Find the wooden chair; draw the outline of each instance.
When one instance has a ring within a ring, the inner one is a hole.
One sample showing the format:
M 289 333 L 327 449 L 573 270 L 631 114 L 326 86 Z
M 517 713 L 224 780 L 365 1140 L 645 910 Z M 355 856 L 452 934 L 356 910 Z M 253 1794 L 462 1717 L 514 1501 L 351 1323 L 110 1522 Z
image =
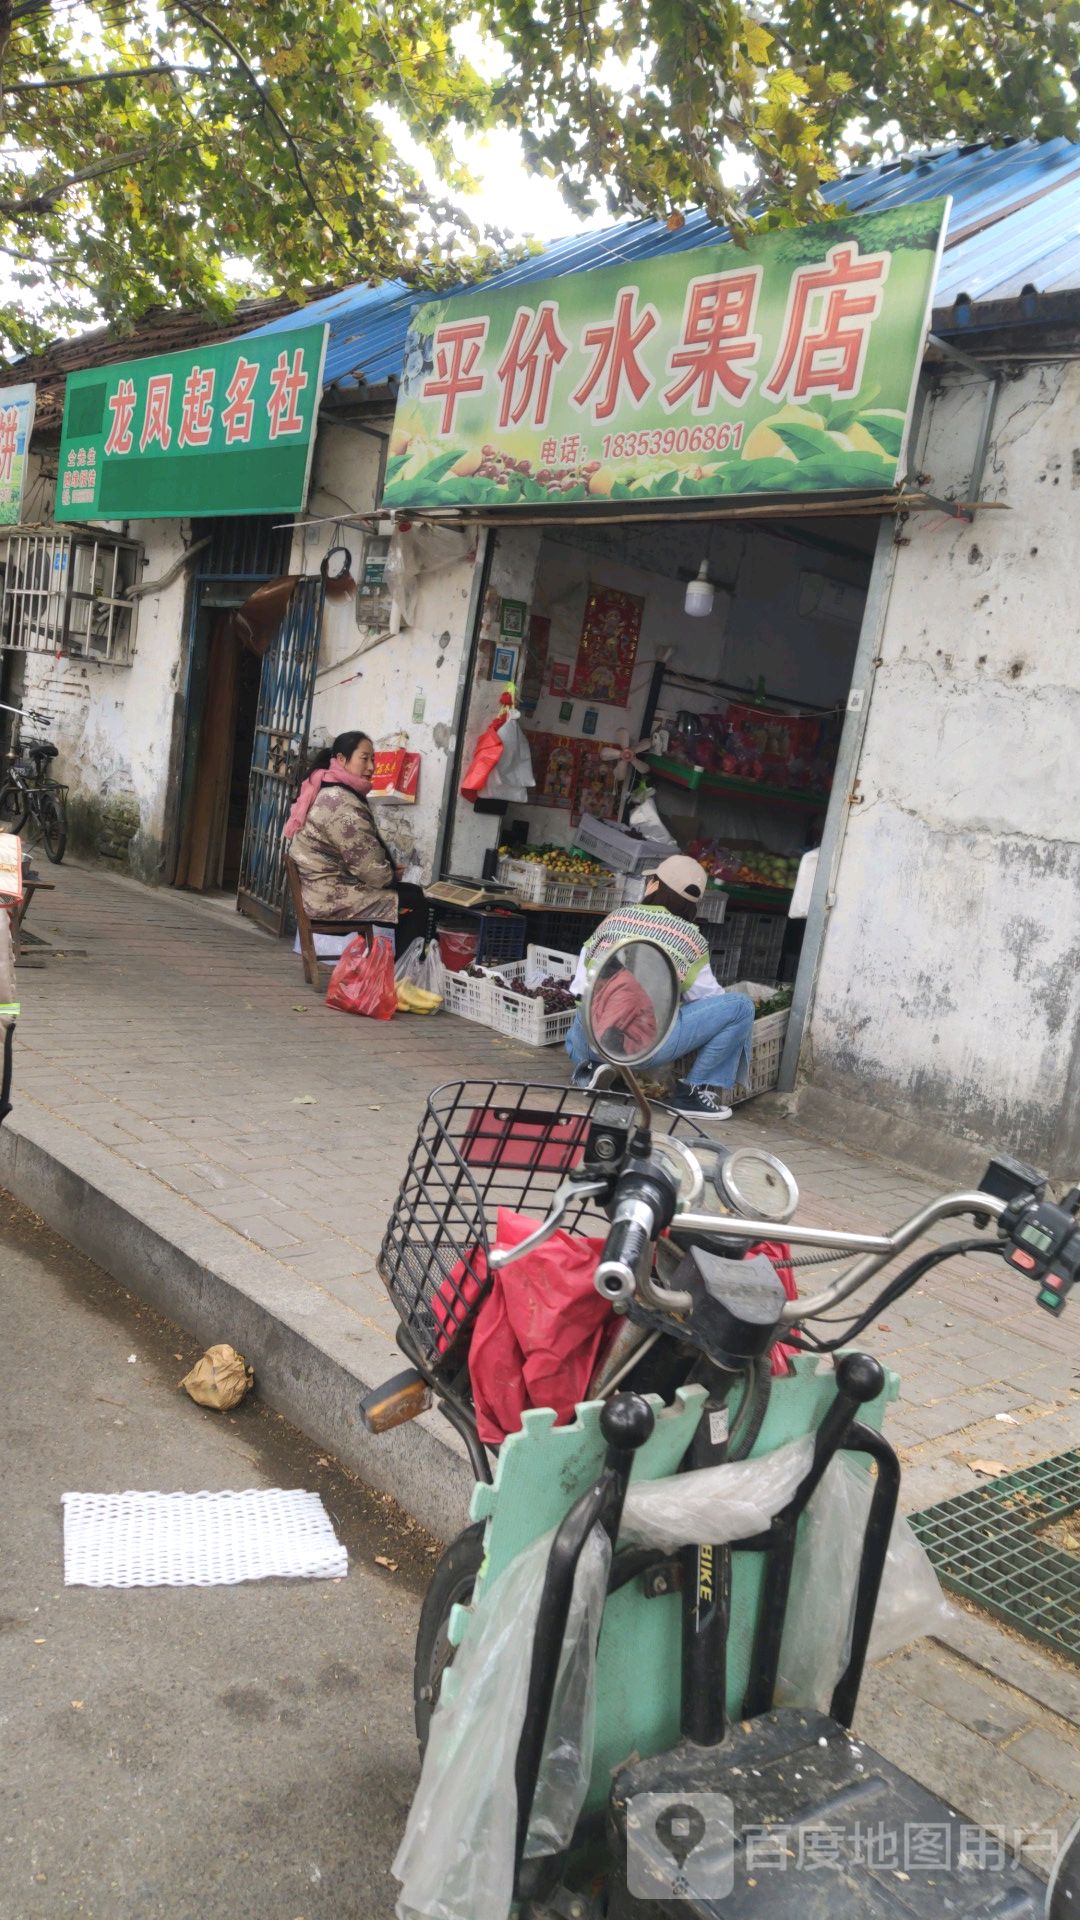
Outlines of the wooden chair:
M 329 920 L 312 920 L 308 915 L 303 899 L 300 876 L 292 858 L 287 855 L 285 862 L 289 890 L 296 922 L 305 977 L 309 985 L 317 992 L 322 993 L 320 965 L 332 969 L 336 962 L 331 959 L 321 961 L 315 950 L 314 934 L 319 933 L 334 935 L 351 934 L 365 934 L 370 948 L 373 935 L 371 922 L 357 923 Z

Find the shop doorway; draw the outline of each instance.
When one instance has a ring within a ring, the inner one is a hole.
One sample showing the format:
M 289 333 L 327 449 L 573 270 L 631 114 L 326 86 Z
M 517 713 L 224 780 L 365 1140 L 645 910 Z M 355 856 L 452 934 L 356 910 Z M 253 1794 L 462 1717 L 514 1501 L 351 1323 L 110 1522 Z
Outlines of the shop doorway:
M 173 884 L 194 891 L 236 896 L 239 885 L 263 659 L 241 641 L 233 616 L 255 589 L 284 574 L 288 565 L 290 533 L 264 518 L 200 523 L 193 530 L 195 542 L 203 541 L 194 581 L 189 631 L 184 742 L 177 815 L 177 860 Z
M 799 972 L 807 922 L 789 914 L 800 857 L 821 844 L 847 709 L 878 534 L 878 518 L 837 512 L 779 519 L 562 524 L 498 531 L 489 575 L 501 602 L 525 602 L 528 627 L 515 672 L 538 780 L 528 801 L 486 818 L 458 800 L 445 865 L 451 875 L 482 874 L 485 854 L 514 842 L 514 852 L 573 849 L 583 816 L 627 820 L 634 792 L 644 780 L 672 845 L 701 859 L 715 879 L 702 919 L 718 980 L 791 988 Z M 462 735 L 463 758 L 497 709 L 502 684 L 491 676 L 496 646 L 477 637 Z M 687 611 L 687 591 L 704 561 L 714 598 L 701 617 Z M 558 947 L 586 937 L 596 920 L 560 918 Z M 639 751 L 645 774 L 618 757 L 623 748 Z M 619 881 L 619 891 L 633 896 L 633 883 Z

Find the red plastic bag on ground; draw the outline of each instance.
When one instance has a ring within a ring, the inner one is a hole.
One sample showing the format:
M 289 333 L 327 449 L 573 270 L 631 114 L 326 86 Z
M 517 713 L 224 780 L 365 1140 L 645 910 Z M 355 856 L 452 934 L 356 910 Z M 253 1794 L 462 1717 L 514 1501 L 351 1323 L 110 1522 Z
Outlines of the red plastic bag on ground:
M 576 1404 L 585 1398 L 596 1363 L 618 1323 L 610 1305 L 596 1290 L 592 1280 L 603 1251 L 604 1239 L 558 1231 L 530 1254 L 496 1272 L 492 1287 L 478 1314 L 469 1355 L 469 1368 L 480 1438 L 493 1445 L 520 1428 L 522 1412 L 531 1407 L 554 1407 L 559 1424 L 571 1419 Z M 518 1245 L 540 1223 L 502 1207 L 498 1210 L 496 1247 Z
M 325 999 L 328 1006 L 351 1013 L 382 1020 L 391 1019 L 396 1011 L 396 992 L 393 947 L 381 938 L 368 939 L 360 933 L 345 949 L 331 974 Z

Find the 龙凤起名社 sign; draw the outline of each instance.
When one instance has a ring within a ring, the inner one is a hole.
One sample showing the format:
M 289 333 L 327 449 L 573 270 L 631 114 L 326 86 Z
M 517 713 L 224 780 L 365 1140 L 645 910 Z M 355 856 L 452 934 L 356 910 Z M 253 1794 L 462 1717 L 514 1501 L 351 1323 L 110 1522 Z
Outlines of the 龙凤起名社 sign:
M 259 336 L 248 336 L 190 351 L 71 373 L 67 381 L 56 496 L 56 518 L 61 521 L 218 516 L 297 511 L 305 505 L 315 427 L 321 395 L 326 329 L 321 325 Z
M 32 383 L 0 389 L 0 526 L 18 525 L 22 517 L 30 439 L 35 415 L 36 388 Z
M 948 205 L 943 201 L 770 234 L 740 249 L 729 243 L 674 252 L 545 280 L 484 289 L 427 303 L 413 317 L 385 480 L 384 503 L 395 507 L 571 505 L 575 502 L 888 490 L 902 473 L 906 428 L 922 356 Z

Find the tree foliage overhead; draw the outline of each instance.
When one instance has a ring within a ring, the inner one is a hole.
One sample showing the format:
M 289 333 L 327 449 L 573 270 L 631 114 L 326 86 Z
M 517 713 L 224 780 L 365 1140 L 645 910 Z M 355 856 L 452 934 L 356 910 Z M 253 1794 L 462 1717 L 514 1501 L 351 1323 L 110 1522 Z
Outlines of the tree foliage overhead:
M 434 287 L 497 264 L 504 236 L 478 230 L 459 204 L 470 183 L 459 157 L 462 133 L 498 126 L 517 129 L 528 165 L 558 179 L 571 209 L 650 212 L 677 223 L 684 208 L 698 205 L 740 227 L 754 207 L 773 225 L 815 218 L 821 184 L 851 162 L 943 140 L 1076 133 L 1080 0 L 1043 12 L 1011 0 L 649 0 L 320 0 L 75 0 L 0 0 L 0 288 L 0 340 L 8 354 L 40 345 L 43 335 L 106 318 L 128 319 L 160 300 L 224 308 L 241 293 L 271 288 L 298 295 L 314 285 L 401 273 Z M 394 124 L 403 125 L 431 159 L 423 180 L 401 151 Z M 487 41 L 482 62 L 466 56 Z

